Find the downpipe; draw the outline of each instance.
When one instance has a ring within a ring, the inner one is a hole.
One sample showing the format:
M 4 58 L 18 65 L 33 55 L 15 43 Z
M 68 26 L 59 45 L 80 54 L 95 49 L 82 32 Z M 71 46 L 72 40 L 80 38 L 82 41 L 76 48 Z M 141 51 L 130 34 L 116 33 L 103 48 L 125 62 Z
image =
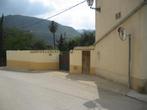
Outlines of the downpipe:
M 131 75 L 132 61 L 132 39 L 130 34 L 128 37 L 129 43 L 129 47 L 128 52 L 129 50 L 128 54 L 129 52 L 128 65 L 128 83 L 129 89 L 133 89 L 132 88 L 131 84 L 132 85 Z

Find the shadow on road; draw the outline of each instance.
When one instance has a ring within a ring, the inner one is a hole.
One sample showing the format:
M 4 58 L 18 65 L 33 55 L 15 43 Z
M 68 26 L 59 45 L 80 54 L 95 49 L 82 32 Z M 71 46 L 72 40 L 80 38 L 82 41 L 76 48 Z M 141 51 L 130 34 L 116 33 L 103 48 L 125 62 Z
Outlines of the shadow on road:
M 77 75 L 69 74 L 65 76 L 67 77 L 66 78 L 71 80 L 84 82 L 84 83 L 88 84 L 88 82 L 89 82 L 93 83 L 92 82 L 96 85 L 98 93 L 97 91 L 97 93 L 99 97 L 100 98 L 93 99 L 95 100 L 90 100 L 84 103 L 83 105 L 89 110 L 147 110 L 147 107 L 145 103 L 140 102 L 136 100 L 134 100 L 128 97 L 116 92 L 117 93 L 108 90 L 102 87 L 104 82 L 102 81 L 104 80 L 106 80 L 102 78 L 99 79 L 97 76 L 93 75 L 83 75 L 85 74 Z M 114 87 L 116 86 L 112 87 L 112 89 L 118 89 Z M 107 82 L 108 83 L 111 81 Z M 99 80 L 101 79 L 103 80 Z M 115 83 L 114 81 L 113 83 Z M 111 88 L 110 86 L 109 88 Z M 110 85 L 111 87 L 111 84 Z
M 82 74 L 78 75 L 69 74 L 65 76 L 67 77 L 65 78 L 76 81 L 81 81 L 87 84 L 90 82 L 90 83 L 94 83 L 96 85 L 98 93 L 97 91 L 97 93 L 99 97 L 99 100 L 98 98 L 94 100 L 88 101 L 83 104 L 88 110 L 109 110 L 105 108 L 104 109 L 105 105 L 102 106 L 100 102 L 98 101 L 101 100 L 101 88 L 99 88 L 99 85 L 97 81 L 97 77 L 94 75 L 86 75 Z

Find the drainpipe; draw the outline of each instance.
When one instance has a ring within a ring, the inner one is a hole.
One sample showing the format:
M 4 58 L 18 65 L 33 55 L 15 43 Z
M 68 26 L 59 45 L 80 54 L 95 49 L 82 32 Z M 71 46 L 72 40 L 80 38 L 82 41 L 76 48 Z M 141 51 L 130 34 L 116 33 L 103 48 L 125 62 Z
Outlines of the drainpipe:
M 128 48 L 129 52 L 128 65 L 128 85 L 131 90 L 131 81 L 132 83 L 131 79 L 131 75 L 132 61 L 132 48 L 131 50 L 132 46 L 131 47 L 132 43 L 132 40 L 131 35 L 128 36 L 129 42 L 129 50 Z
M 128 39 L 128 86 L 131 90 L 131 81 L 132 83 L 131 79 L 131 75 L 132 61 L 132 35 L 126 31 L 127 30 L 123 27 L 119 27 L 118 30 L 119 36 L 122 41 L 124 41 Z
M 131 83 L 132 85 L 131 76 L 132 62 L 132 38 L 131 34 L 126 35 L 128 36 L 129 44 L 129 50 L 128 48 L 129 52 L 128 65 L 128 85 L 131 90 L 132 88 Z M 147 5 L 147 0 L 144 0 L 144 5 Z

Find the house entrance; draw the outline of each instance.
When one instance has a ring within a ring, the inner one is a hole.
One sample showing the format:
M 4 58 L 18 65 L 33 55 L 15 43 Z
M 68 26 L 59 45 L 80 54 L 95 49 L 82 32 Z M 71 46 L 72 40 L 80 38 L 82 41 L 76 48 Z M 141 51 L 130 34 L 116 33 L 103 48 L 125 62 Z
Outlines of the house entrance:
M 89 74 L 90 72 L 90 51 L 83 51 L 82 54 L 82 73 L 85 74 Z

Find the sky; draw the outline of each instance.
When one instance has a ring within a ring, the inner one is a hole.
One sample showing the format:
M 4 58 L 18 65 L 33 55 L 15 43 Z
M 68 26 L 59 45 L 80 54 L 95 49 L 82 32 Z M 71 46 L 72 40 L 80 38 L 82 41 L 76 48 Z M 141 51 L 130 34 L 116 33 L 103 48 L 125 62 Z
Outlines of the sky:
M 46 18 L 51 16 L 66 9 L 83 1 L 85 0 L 0 0 L 0 14 L 4 13 L 4 15 L 20 15 L 31 16 L 41 18 Z M 89 8 L 86 2 L 84 2 L 84 3 L 64 13 L 49 20 L 53 20 L 63 25 L 71 26 L 72 27 L 76 29 L 95 29 L 95 11 Z

